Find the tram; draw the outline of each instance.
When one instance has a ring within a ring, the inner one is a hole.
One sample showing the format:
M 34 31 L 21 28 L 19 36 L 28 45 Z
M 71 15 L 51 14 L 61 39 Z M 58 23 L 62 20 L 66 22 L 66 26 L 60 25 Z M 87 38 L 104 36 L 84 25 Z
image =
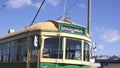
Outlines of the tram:
M 86 28 L 80 25 L 75 24 L 74 22 L 61 20 L 48 20 L 50 21 L 46 21 L 35 24 L 24 28 L 16 31 L 12 30 L 10 30 L 8 34 L 0 37 L 0 68 L 90 68 L 91 62 L 90 63 L 91 55 L 91 39 L 88 33 Z

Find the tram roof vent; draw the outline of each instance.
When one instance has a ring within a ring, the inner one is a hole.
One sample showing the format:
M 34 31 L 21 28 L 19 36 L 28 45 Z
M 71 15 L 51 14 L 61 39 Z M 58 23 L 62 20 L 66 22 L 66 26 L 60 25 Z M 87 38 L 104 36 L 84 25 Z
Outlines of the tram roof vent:
M 9 28 L 8 33 L 12 33 L 16 30 L 13 29 L 10 29 Z

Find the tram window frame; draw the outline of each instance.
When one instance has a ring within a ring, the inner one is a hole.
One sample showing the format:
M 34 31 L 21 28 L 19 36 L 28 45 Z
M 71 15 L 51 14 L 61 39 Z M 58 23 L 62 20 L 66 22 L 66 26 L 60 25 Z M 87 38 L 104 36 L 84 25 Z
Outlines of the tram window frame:
M 84 56 L 83 60 L 86 61 L 90 61 L 90 46 L 89 42 L 85 41 L 84 42 L 84 46 L 83 50 L 84 52 L 83 56 Z M 86 49 L 86 43 L 88 47 Z
M 70 38 L 66 38 L 66 50 L 65 59 L 71 59 L 78 60 L 82 60 L 82 50 L 81 52 L 82 48 L 82 41 L 79 39 Z M 77 49 L 77 46 L 81 47 Z M 79 52 L 79 55 L 77 55 L 77 52 Z M 76 42 L 76 43 L 75 44 L 75 42 Z
M 62 42 L 63 42 L 63 37 L 48 37 L 48 38 L 44 39 L 44 47 L 43 47 L 43 54 L 42 55 L 43 58 L 53 58 L 56 59 L 57 57 L 58 59 L 62 59 L 63 58 L 63 45 L 62 45 Z M 57 44 L 58 46 L 56 46 Z M 59 47 L 61 48 L 59 49 Z M 58 43 L 57 42 L 58 42 Z M 60 42 L 60 43 L 59 42 Z M 60 46 L 59 45 L 60 45 Z M 56 47 L 55 47 L 56 46 Z

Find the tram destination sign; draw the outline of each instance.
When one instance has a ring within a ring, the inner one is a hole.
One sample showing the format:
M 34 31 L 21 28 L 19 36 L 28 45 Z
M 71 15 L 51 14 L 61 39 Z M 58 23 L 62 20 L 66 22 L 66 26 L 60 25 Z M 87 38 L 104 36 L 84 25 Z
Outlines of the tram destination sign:
M 84 27 L 72 24 L 60 23 L 59 24 L 59 29 L 58 27 L 59 32 L 65 32 L 69 33 L 82 34 L 86 35 L 86 28 L 84 28 Z

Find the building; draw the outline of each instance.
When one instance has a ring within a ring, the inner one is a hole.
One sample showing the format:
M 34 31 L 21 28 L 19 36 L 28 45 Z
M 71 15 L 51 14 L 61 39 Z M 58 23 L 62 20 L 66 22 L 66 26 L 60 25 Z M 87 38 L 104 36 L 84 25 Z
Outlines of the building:
M 100 59 L 96 59 L 96 62 L 101 64 L 101 67 L 99 68 L 120 68 L 120 58 L 117 56 L 112 56 L 112 57 L 105 59 L 104 60 L 102 56 L 102 59 L 98 58 Z

